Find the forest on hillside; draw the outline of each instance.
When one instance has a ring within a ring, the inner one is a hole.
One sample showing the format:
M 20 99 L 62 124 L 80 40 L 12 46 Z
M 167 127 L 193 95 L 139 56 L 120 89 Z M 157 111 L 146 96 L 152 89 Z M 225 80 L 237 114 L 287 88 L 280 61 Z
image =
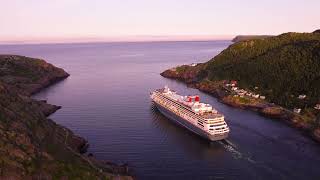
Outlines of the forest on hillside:
M 198 75 L 200 79 L 219 80 L 238 80 L 240 87 L 257 91 L 261 94 L 265 95 L 269 101 L 289 108 L 298 107 L 302 108 L 313 107 L 320 99 L 320 33 L 286 33 L 278 36 L 262 39 L 258 39 L 243 41 L 233 44 L 211 60 L 207 62 L 202 70 Z M 303 100 L 296 98 L 301 94 L 306 94 L 307 98 Z M 258 87 L 258 90 L 254 89 L 254 87 Z

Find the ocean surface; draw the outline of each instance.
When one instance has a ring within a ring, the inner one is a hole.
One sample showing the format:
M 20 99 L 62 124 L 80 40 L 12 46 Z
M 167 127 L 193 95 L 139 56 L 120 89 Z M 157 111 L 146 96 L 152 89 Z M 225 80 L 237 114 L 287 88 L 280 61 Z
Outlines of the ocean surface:
M 137 178 L 145 180 L 168 179 L 261 179 L 320 179 L 320 145 L 306 137 L 300 132 L 278 121 L 262 117 L 253 112 L 233 108 L 220 103 L 213 97 L 176 81 L 163 78 L 158 74 L 173 66 L 207 61 L 232 43 L 229 41 L 212 41 L 208 42 L 150 42 L 128 43 L 98 43 L 64 44 L 18 45 L 0 45 L 0 54 L 16 54 L 45 59 L 47 61 L 66 70 L 71 76 L 65 80 L 54 85 L 35 95 L 36 99 L 45 99 L 52 104 L 60 105 L 64 107 L 51 116 L 54 121 L 67 127 L 89 140 L 90 145 L 89 152 L 99 159 L 113 161 L 119 163 L 128 163 Z M 184 95 L 193 94 L 199 94 L 202 100 L 213 105 L 216 109 L 224 114 L 231 129 L 230 137 L 226 141 L 211 143 L 174 124 L 165 117 L 154 107 L 149 98 L 149 92 L 166 85 Z

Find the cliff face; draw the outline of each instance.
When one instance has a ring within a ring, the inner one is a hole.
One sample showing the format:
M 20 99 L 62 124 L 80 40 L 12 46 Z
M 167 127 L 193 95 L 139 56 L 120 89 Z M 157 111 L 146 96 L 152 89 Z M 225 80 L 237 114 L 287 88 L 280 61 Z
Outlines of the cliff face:
M 86 140 L 76 135 L 68 129 L 57 124 L 46 117 L 61 107 L 48 104 L 44 101 L 39 101 L 32 99 L 28 96 L 57 81 L 70 75 L 63 70 L 41 60 L 18 56 L 1 55 L 0 58 L 0 153 L 0 179 L 102 179 L 113 178 L 113 169 L 117 169 L 119 174 L 126 173 L 120 168 L 114 165 L 108 166 L 109 169 L 100 164 L 90 157 L 80 154 L 86 150 L 88 144 Z M 122 176 L 124 179 L 129 177 Z

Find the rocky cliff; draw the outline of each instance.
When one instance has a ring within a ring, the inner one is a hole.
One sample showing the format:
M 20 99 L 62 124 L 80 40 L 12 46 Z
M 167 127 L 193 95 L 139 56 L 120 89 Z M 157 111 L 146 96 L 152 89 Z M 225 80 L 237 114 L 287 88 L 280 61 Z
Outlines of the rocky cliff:
M 38 101 L 30 98 L 30 95 L 52 84 L 69 76 L 64 70 L 56 67 L 42 60 L 20 56 L 6 55 L 0 55 L 0 179 L 111 179 L 115 177 L 123 179 L 132 179 L 127 175 L 127 167 L 121 167 L 111 163 L 105 164 L 83 154 L 88 146 L 88 142 L 84 139 L 76 135 L 68 129 L 47 118 L 46 117 L 61 107 L 48 104 L 44 101 Z M 123 174 L 123 176 L 114 175 L 114 173 Z

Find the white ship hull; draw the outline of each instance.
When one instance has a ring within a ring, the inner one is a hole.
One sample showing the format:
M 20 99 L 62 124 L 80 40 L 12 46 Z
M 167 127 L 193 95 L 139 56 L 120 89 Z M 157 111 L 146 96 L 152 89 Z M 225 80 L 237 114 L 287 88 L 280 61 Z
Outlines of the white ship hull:
M 160 104 L 154 101 L 153 101 L 156 106 L 160 112 L 172 121 L 181 126 L 185 128 L 202 137 L 211 141 L 215 141 L 222 140 L 227 138 L 229 133 L 228 132 L 220 134 L 210 134 L 188 121 L 172 112 L 164 107 Z

